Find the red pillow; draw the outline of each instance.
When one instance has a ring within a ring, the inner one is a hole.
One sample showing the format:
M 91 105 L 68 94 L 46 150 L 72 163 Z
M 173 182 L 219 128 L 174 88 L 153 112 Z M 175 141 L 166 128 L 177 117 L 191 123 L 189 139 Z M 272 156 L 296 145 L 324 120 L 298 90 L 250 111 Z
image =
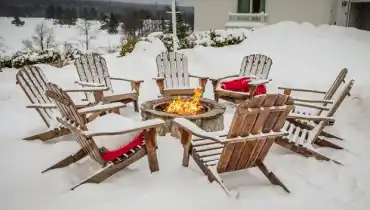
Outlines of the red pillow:
M 105 161 L 111 161 L 117 158 L 126 153 L 137 146 L 141 145 L 144 140 L 144 132 L 141 132 L 141 133 L 133 138 L 128 144 L 121 147 L 115 150 L 108 150 L 108 148 L 104 154 L 102 154 L 102 159 Z
M 242 77 L 244 78 L 239 78 L 229 81 L 225 81 L 221 83 L 221 88 L 227 90 L 241 92 L 249 92 L 249 83 L 251 80 L 247 77 Z M 263 85 L 258 85 L 254 94 L 254 96 L 262 94 L 266 94 L 267 91 L 265 85 L 261 84 Z

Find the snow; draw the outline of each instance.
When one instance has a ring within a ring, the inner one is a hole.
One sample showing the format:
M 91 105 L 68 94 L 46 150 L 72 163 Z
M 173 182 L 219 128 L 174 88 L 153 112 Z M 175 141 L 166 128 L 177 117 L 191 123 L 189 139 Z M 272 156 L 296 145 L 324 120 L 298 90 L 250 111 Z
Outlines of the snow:
M 187 54 L 190 73 L 215 78 L 238 73 L 242 59 L 246 54 L 261 53 L 272 58 L 273 62 L 270 74 L 272 81 L 268 85 L 268 92 L 277 92 L 277 86 L 287 86 L 327 90 L 341 69 L 349 68 L 348 79 L 356 79 L 350 97 L 345 100 L 337 112 L 335 125 L 331 129 L 346 140 L 335 142 L 349 150 L 335 150 L 321 147 L 318 151 L 344 164 L 340 165 L 330 162 L 321 162 L 311 158 L 304 158 L 275 145 L 268 155 L 265 163 L 291 191 L 289 195 L 279 187 L 271 185 L 261 172 L 256 169 L 221 175 L 227 188 L 240 192 L 239 199 L 235 200 L 228 197 L 217 183 L 210 183 L 191 158 L 188 169 L 181 166 L 182 154 L 183 150 L 179 141 L 169 136 L 158 137 L 158 155 L 160 171 L 151 174 L 148 169 L 148 163 L 145 157 L 119 173 L 99 184 L 85 184 L 72 191 L 68 190 L 73 186 L 97 171 L 101 166 L 88 158 L 64 168 L 54 170 L 41 174 L 42 170 L 78 150 L 79 147 L 71 134 L 48 142 L 34 141 L 22 141 L 21 139 L 37 131 L 45 131 L 45 126 L 35 110 L 25 108 L 29 101 L 15 82 L 16 69 L 4 69 L 0 74 L 0 131 L 1 135 L 0 148 L 1 159 L 0 200 L 0 209 L 28 210 L 33 209 L 43 210 L 86 209 L 150 209 L 154 210 L 173 209 L 211 209 L 215 210 L 228 209 L 286 209 L 367 210 L 370 206 L 370 170 L 369 161 L 370 135 L 369 130 L 370 108 L 369 76 L 368 69 L 370 65 L 370 32 L 325 25 L 316 27 L 307 23 L 282 22 L 278 24 L 255 29 L 242 44 L 222 48 L 200 47 L 179 51 Z M 128 77 L 144 81 L 140 91 L 140 103 L 158 98 L 159 92 L 153 79 L 156 75 L 155 56 L 164 50 L 163 44 L 158 41 L 154 43 L 144 42 L 130 54 L 119 59 L 116 54 L 105 54 L 111 76 L 120 77 Z M 20 40 L 29 37 L 36 20 L 27 18 L 25 27 L 16 28 L 10 25 L 10 19 L 0 19 L 1 34 L 11 51 L 21 48 Z M 70 84 L 79 77 L 72 64 L 60 69 L 48 65 L 40 64 L 49 80 L 61 85 Z M 67 27 L 56 30 L 57 40 L 68 40 L 77 34 Z M 134 112 L 130 105 L 120 110 L 122 115 L 136 121 L 141 121 L 140 114 Z M 228 107 L 225 113 L 225 126 L 230 124 L 235 106 L 222 101 Z M 130 85 L 113 81 L 114 90 L 122 92 L 130 91 Z M 96 39 L 94 46 L 106 46 L 108 39 L 113 43 L 114 36 L 106 36 Z M 213 99 L 212 86 L 208 81 L 205 97 Z M 198 81 L 194 78 L 191 85 L 196 85 Z M 78 93 L 72 97 L 82 97 Z M 108 128 L 113 125 L 103 124 Z

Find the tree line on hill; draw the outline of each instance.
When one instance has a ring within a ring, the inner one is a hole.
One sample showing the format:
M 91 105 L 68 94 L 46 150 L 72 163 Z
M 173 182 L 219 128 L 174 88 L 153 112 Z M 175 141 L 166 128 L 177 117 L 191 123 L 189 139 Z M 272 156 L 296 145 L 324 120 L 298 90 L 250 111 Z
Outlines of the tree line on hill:
M 158 11 L 155 15 L 150 11 L 144 9 L 136 10 L 124 13 L 115 13 L 111 12 L 107 14 L 103 12 L 99 12 L 94 8 L 81 7 L 77 10 L 73 7 L 63 7 L 59 5 L 49 5 L 45 10 L 44 15 L 45 19 L 53 20 L 54 25 L 64 25 L 71 26 L 75 25 L 78 18 L 86 20 L 99 20 L 101 24 L 100 30 L 106 30 L 108 33 L 113 34 L 118 33 L 120 24 L 123 32 L 128 36 L 145 36 L 152 32 L 161 31 L 172 33 L 171 22 L 171 14 L 167 13 L 172 9 L 167 5 L 162 11 Z M 186 13 L 182 12 L 177 14 L 177 25 L 181 30 L 178 36 L 182 36 L 183 31 L 192 31 L 191 18 Z M 15 15 L 12 24 L 18 26 L 22 26 L 26 23 L 20 19 L 19 15 Z M 178 11 L 180 7 L 176 7 Z

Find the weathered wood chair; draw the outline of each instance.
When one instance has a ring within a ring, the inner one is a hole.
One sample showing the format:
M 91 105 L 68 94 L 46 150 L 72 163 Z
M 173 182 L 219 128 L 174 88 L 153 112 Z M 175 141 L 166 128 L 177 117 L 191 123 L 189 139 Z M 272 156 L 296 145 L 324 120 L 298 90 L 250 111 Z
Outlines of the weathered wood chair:
M 271 81 L 268 77 L 269 75 L 270 69 L 272 65 L 272 60 L 268 56 L 259 54 L 253 54 L 244 57 L 242 61 L 241 67 L 239 73 L 240 74 L 230 75 L 225 77 L 219 78 L 209 78 L 212 83 L 214 91 L 214 97 L 217 102 L 220 98 L 227 101 L 234 103 L 238 103 L 250 98 L 253 93 L 258 85 L 265 84 Z M 224 81 L 236 79 L 239 77 L 248 77 L 256 79 L 249 83 L 250 88 L 250 92 L 240 92 L 225 90 L 221 88 L 221 83 Z
M 68 94 L 62 91 L 56 84 L 48 83 L 47 88 L 46 95 L 50 97 L 54 101 L 61 113 L 61 118 L 57 117 L 58 122 L 70 130 L 74 135 L 81 148 L 78 152 L 64 159 L 45 170 L 43 172 L 53 169 L 65 167 L 80 160 L 88 155 L 97 162 L 102 165 L 102 168 L 79 184 L 73 187 L 72 190 L 77 187 L 85 183 L 100 183 L 115 173 L 121 170 L 146 155 L 148 159 L 150 171 L 154 172 L 159 170 L 156 152 L 157 147 L 156 142 L 156 128 L 163 125 L 165 121 L 158 119 L 150 120 L 139 122 L 130 119 L 114 113 L 110 113 L 102 116 L 91 122 L 86 124 L 84 120 L 77 114 L 78 110 Z M 144 131 L 144 141 L 129 150 L 113 160 L 107 161 L 102 158 L 107 151 L 104 147 L 98 148 L 96 141 L 101 142 L 113 141 L 117 140 L 121 140 L 123 134 L 129 133 L 137 131 Z M 108 107 L 110 104 L 106 104 Z M 98 139 L 104 137 L 104 139 Z
M 112 102 L 133 103 L 135 111 L 139 113 L 138 102 L 140 84 L 144 81 L 140 80 L 132 80 L 124 78 L 110 77 L 109 73 L 105 59 L 99 55 L 94 53 L 92 54 L 86 54 L 75 60 L 74 64 L 77 70 L 79 77 L 80 81 L 75 81 L 83 86 L 105 86 L 109 88 L 100 96 L 100 100 L 108 103 Z M 116 94 L 113 89 L 111 80 L 117 80 L 121 81 L 130 82 L 132 90 L 133 91 L 121 94 Z M 88 101 L 92 97 L 90 93 L 90 96 L 86 94 Z M 95 96 L 95 98 L 99 96 Z
M 328 105 L 329 106 L 335 102 L 332 99 L 343 82 L 345 85 L 345 78 L 348 72 L 345 68 L 340 71 L 338 75 L 330 87 L 327 91 L 323 91 L 304 89 L 293 88 L 283 87 L 278 88 L 284 90 L 284 94 L 291 95 L 291 91 L 303 92 L 307 92 L 319 94 L 323 94 L 324 95 L 322 99 L 318 99 L 302 98 L 292 96 L 295 101 L 296 107 L 304 107 L 309 108 L 315 110 L 310 112 L 306 110 L 298 109 L 293 110 L 291 114 L 297 114 L 311 116 L 311 120 L 305 120 L 299 119 L 297 123 L 303 123 L 312 128 L 315 127 L 319 121 L 314 120 L 317 116 L 320 120 L 320 116 L 328 117 L 332 117 L 335 113 L 340 104 L 338 104 L 338 107 L 334 107 L 330 112 L 330 115 L 327 115 L 325 112 L 329 111 Z M 330 133 L 322 131 L 322 135 L 325 135 L 327 137 L 342 140 L 341 138 Z M 328 126 L 332 126 L 335 120 L 328 122 Z M 347 94 L 350 96 L 350 93 Z
M 39 67 L 35 66 L 23 66 L 18 72 L 16 76 L 16 80 L 31 103 L 31 104 L 25 107 L 31 108 L 36 110 L 46 125 L 49 129 L 44 132 L 24 138 L 24 140 L 34 140 L 38 139 L 44 141 L 57 137 L 68 134 L 69 130 L 62 127 L 56 125 L 55 117 L 56 105 L 45 95 L 46 85 L 48 81 L 44 73 Z M 107 89 L 103 87 L 91 87 L 89 88 L 85 88 L 65 89 L 66 92 L 101 92 Z M 81 102 L 77 107 L 82 108 L 89 106 L 90 104 L 85 102 Z M 85 113 L 86 109 L 80 109 L 79 111 L 81 115 L 85 116 L 90 113 Z M 116 108 L 123 106 L 120 103 Z M 114 108 L 113 106 L 118 104 L 113 104 L 112 108 Z M 91 108 L 92 112 L 95 111 Z M 85 120 L 91 120 L 91 118 Z M 100 110 L 97 110 L 98 113 Z
M 183 118 L 178 118 L 173 121 L 179 126 L 181 134 L 181 142 L 184 148 L 183 166 L 187 167 L 189 162 L 189 155 L 191 155 L 197 164 L 208 178 L 210 182 L 217 181 L 229 195 L 233 193 L 225 187 L 222 181 L 218 175 L 218 173 L 230 172 L 254 167 L 258 167 L 269 180 L 272 184 L 279 185 L 287 192 L 290 192 L 273 173 L 268 171 L 263 162 L 276 138 L 283 136 L 287 134 L 282 128 L 289 113 L 294 107 L 292 97 L 281 94 L 269 94 L 267 95 L 259 95 L 237 105 L 232 123 L 226 138 L 222 138 L 209 132 L 205 132 L 190 121 Z M 192 135 L 202 138 L 203 139 L 192 139 Z
M 303 98 L 292 96 L 295 101 L 295 104 L 301 104 L 300 102 L 302 102 L 312 104 L 313 107 L 315 103 L 321 104 L 325 106 L 329 104 L 333 104 L 332 98 L 335 94 L 342 83 L 345 83 L 345 79 L 348 72 L 349 71 L 345 68 L 340 71 L 330 87 L 327 91 L 324 91 L 309 89 L 294 88 L 288 87 L 278 87 L 278 89 L 284 90 L 284 94 L 288 95 L 292 95 L 291 94 L 292 91 L 297 92 L 305 92 L 317 94 L 322 94 L 324 95 L 322 99 L 317 99 Z M 314 115 L 319 116 L 322 112 L 324 110 L 320 109 L 316 111 L 318 112 L 312 113 L 299 111 L 297 108 L 294 112 L 295 113 L 301 114 Z M 311 105 L 307 105 L 308 108 Z
M 204 77 L 196 76 L 189 73 L 188 68 L 188 62 L 187 57 L 183 54 L 175 52 L 163 52 L 156 56 L 157 69 L 158 71 L 157 77 L 153 78 L 156 82 L 158 86 L 160 92 L 162 96 L 187 95 L 193 95 L 194 89 L 190 87 L 190 77 L 199 79 L 199 85 L 204 92 L 208 78 Z
M 331 159 L 321 154 L 315 149 L 314 145 L 334 148 L 337 149 L 344 149 L 341 147 L 321 137 L 326 136 L 323 132 L 323 129 L 327 126 L 329 122 L 334 120 L 333 115 L 350 91 L 354 83 L 354 80 L 350 80 L 342 90 L 333 104 L 330 108 L 328 112 L 325 113 L 325 116 L 311 116 L 295 114 L 290 114 L 290 115 L 284 125 L 284 129 L 288 131 L 289 135 L 285 137 L 281 137 L 276 140 L 277 144 L 290 150 L 306 157 L 314 157 L 319 160 L 325 160 L 329 161 Z M 296 119 L 301 119 L 311 121 L 315 120 L 320 122 L 317 124 L 306 124 L 299 121 Z M 335 161 L 333 162 L 340 163 Z

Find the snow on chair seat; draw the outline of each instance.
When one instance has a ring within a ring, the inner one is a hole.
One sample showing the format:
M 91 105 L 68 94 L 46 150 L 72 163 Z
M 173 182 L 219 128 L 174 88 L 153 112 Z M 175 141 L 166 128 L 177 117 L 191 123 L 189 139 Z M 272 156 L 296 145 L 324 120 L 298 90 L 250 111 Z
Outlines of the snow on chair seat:
M 65 167 L 80 160 L 85 157 L 89 156 L 98 163 L 101 164 L 102 168 L 72 188 L 73 189 L 85 183 L 99 183 L 124 168 L 141 158 L 147 155 L 150 171 L 154 172 L 159 170 L 156 151 L 157 147 L 156 142 L 156 128 L 164 125 L 164 121 L 159 119 L 138 122 L 114 113 L 109 113 L 98 118 L 91 122 L 87 123 L 78 115 L 78 111 L 68 94 L 63 91 L 56 84 L 48 83 L 46 94 L 54 101 L 63 116 L 57 119 L 60 123 L 71 131 L 82 148 L 74 154 L 64 159 L 45 170 L 43 172 L 53 169 Z
M 186 55 L 181 53 L 173 52 L 163 52 L 156 56 L 157 72 L 157 77 L 152 78 L 156 81 L 160 92 L 162 96 L 183 95 L 192 95 L 194 88 L 202 88 L 204 92 L 207 81 L 208 77 L 203 77 L 190 74 L 188 70 L 188 61 Z M 199 79 L 199 86 L 192 88 L 190 84 L 190 77 Z
M 333 114 L 339 107 L 350 91 L 354 84 L 354 80 L 350 80 L 341 91 L 332 105 L 328 106 L 329 110 L 325 115 L 319 116 L 315 116 L 292 114 L 289 115 L 285 123 L 284 128 L 288 131 L 289 135 L 288 136 L 277 139 L 276 143 L 283 147 L 284 147 L 306 157 L 314 157 L 319 160 L 326 160 L 328 161 L 332 159 L 320 153 L 315 149 L 314 145 L 321 146 L 329 147 L 337 149 L 343 149 L 342 147 L 335 144 L 330 141 L 323 138 L 328 135 L 322 131 L 327 126 L 329 122 L 334 120 Z M 314 121 L 319 122 L 314 125 L 310 125 L 300 122 L 299 119 L 302 119 L 306 121 Z M 338 161 L 333 161 L 338 163 Z
M 211 132 L 207 132 L 198 127 L 192 122 L 184 118 L 178 118 L 173 121 L 178 126 L 181 133 L 181 142 L 184 148 L 183 162 L 182 165 L 188 167 L 190 155 L 210 181 L 217 181 L 222 187 L 228 195 L 238 195 L 227 188 L 218 174 L 256 167 L 258 167 L 269 180 L 273 184 L 281 186 L 285 191 L 290 192 L 279 179 L 271 172 L 269 172 L 263 162 L 267 155 L 272 145 L 276 139 L 287 134 L 282 128 L 289 113 L 294 107 L 292 97 L 280 94 L 268 94 L 266 95 L 259 95 L 253 98 L 238 104 L 228 133 L 226 137 L 219 136 Z M 192 136 L 196 136 L 203 139 L 192 139 Z
M 272 80 L 268 78 L 271 66 L 272 66 L 272 60 L 268 56 L 260 54 L 250 54 L 252 55 L 245 56 L 242 61 L 241 67 L 238 74 L 232 75 L 227 76 L 219 78 L 209 78 L 212 82 L 213 87 L 214 91 L 214 97 L 217 102 L 220 98 L 229 102 L 238 103 L 250 98 L 252 93 L 254 93 L 256 86 L 266 84 Z M 251 91 L 246 93 L 240 92 L 232 91 L 221 88 L 221 83 L 225 81 L 237 79 L 244 77 L 248 77 L 254 79 L 249 83 Z
M 79 58 L 75 60 L 74 64 L 78 73 L 80 81 L 76 81 L 83 86 L 99 86 L 103 85 L 108 88 L 101 96 L 89 94 L 86 94 L 87 99 L 94 102 L 103 101 L 106 103 L 115 102 L 130 103 L 131 101 L 134 105 L 135 112 L 139 111 L 138 105 L 138 101 L 140 85 L 143 81 L 141 80 L 133 80 L 122 78 L 111 77 L 108 70 L 106 60 L 101 56 L 97 54 L 93 53 L 80 56 Z M 127 82 L 131 84 L 132 91 L 128 91 L 123 94 L 118 94 L 114 92 L 112 84 L 112 80 L 117 80 Z

